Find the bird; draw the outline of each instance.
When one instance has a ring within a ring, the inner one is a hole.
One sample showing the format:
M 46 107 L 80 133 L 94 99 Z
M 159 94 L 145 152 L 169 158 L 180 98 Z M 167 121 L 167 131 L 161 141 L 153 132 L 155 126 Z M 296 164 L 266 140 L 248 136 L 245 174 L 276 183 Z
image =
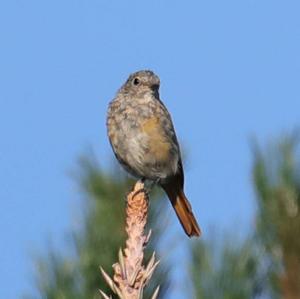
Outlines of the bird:
M 118 91 L 116 95 L 108 106 L 107 119 L 106 123 L 108 137 L 114 153 L 117 159 L 124 169 L 132 175 L 143 180 L 148 180 L 158 185 L 164 190 L 168 197 L 186 234 L 190 237 L 201 235 L 201 230 L 193 213 L 192 208 L 184 192 L 184 173 L 179 144 L 176 135 L 171 116 L 166 107 L 161 100 L 159 95 L 160 79 L 152 70 L 142 70 L 130 74 L 128 78 Z

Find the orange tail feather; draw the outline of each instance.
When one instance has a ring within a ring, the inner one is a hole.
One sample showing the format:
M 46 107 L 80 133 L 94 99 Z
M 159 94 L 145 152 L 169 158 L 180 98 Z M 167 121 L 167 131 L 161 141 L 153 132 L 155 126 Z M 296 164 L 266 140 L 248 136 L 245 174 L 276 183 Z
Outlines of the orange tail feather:
M 162 185 L 163 188 L 167 194 L 176 213 L 179 220 L 185 232 L 189 237 L 196 236 L 200 236 L 201 234 L 201 230 L 193 213 L 192 210 L 191 206 L 182 189 L 176 192 L 177 188 L 173 188 L 176 186 L 171 186 L 171 184 L 167 185 Z

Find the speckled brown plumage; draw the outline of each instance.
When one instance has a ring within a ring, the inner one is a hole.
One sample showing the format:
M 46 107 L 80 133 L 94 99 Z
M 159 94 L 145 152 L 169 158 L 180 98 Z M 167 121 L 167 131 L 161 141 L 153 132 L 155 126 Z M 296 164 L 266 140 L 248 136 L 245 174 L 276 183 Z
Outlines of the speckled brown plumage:
M 137 177 L 155 181 L 164 189 L 169 198 L 186 233 L 190 236 L 200 236 L 200 230 L 196 220 L 192 212 L 191 207 L 183 192 L 183 187 L 184 179 L 179 147 L 171 117 L 169 113 L 159 97 L 159 91 L 160 79 L 151 71 L 140 71 L 130 75 L 128 79 L 118 92 L 116 96 L 109 105 L 107 121 L 108 134 L 114 153 L 121 164 L 128 172 Z

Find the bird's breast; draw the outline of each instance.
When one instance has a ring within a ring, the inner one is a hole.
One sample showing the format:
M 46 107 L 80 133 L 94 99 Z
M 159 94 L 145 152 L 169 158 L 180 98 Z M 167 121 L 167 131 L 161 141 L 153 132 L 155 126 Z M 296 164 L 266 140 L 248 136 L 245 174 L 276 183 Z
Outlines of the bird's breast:
M 172 125 L 169 117 L 160 106 L 159 102 L 144 98 L 144 100 L 135 101 L 124 103 L 113 103 L 110 108 L 108 120 L 108 134 L 114 150 L 118 158 L 130 166 L 134 173 L 140 176 L 154 179 L 159 178 L 165 178 L 177 172 L 178 164 L 180 157 L 179 151 Z
M 171 153 L 172 145 L 166 137 L 161 127 L 160 121 L 158 117 L 154 116 L 148 119 L 147 119 L 141 123 L 141 131 L 145 136 L 145 141 L 147 145 L 147 154 L 157 161 L 162 162 L 169 161 L 171 157 Z

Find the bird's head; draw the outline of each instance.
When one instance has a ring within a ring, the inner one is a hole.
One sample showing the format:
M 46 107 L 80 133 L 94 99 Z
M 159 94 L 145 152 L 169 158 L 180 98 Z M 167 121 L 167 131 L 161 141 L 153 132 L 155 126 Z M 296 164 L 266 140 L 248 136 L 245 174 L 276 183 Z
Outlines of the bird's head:
M 132 95 L 134 95 L 138 96 L 148 92 L 151 92 L 158 96 L 158 92 L 160 84 L 160 80 L 158 76 L 153 72 L 149 70 L 141 70 L 143 71 L 138 71 L 130 75 L 129 77 L 123 86 L 122 89 L 128 93 Z

